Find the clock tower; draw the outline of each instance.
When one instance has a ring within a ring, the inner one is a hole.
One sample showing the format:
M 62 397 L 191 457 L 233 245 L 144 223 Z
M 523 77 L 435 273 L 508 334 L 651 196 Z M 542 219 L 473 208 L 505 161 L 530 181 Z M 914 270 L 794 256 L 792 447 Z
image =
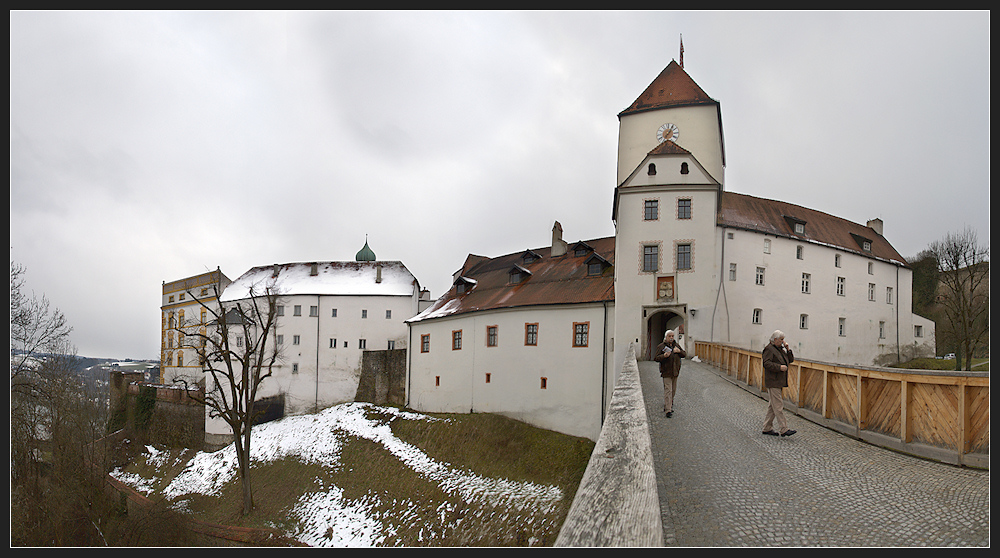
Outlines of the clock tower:
M 617 177 L 612 214 L 616 229 L 615 260 L 615 366 L 620 367 L 630 346 L 634 346 L 638 360 L 652 359 L 652 351 L 663 338 L 666 331 L 674 331 L 677 340 L 691 351 L 689 340 L 710 338 L 711 312 L 702 311 L 714 304 L 718 290 L 720 241 L 716 218 L 724 185 L 725 164 L 720 103 L 708 96 L 676 61 L 672 61 L 619 117 L 620 127 Z
M 617 180 L 619 186 L 658 144 L 670 141 L 690 152 L 718 183 L 724 184 L 725 161 L 720 104 L 705 93 L 676 61 L 672 61 L 632 104 L 619 114 L 620 128 Z

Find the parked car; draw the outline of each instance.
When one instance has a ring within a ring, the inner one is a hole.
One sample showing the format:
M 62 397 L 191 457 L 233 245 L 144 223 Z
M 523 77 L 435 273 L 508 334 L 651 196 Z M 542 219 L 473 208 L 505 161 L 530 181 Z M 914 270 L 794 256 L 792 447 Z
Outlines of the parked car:
M 952 360 L 955 359 L 955 354 L 953 353 L 947 353 L 943 358 L 948 360 Z

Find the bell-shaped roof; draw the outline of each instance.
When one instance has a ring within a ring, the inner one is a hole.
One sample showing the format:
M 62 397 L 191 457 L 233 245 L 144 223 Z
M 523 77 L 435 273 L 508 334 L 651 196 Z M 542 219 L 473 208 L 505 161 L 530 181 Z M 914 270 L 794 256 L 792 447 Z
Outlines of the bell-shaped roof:
M 356 257 L 356 261 L 376 261 L 376 257 L 375 253 L 371 250 L 366 240 L 364 247 L 357 253 Z

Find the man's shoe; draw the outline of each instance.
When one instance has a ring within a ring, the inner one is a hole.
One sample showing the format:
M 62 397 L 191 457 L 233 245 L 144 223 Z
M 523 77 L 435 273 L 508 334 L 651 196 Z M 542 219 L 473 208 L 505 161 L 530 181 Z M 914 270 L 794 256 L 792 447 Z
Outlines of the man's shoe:
M 782 437 L 785 437 L 793 435 L 797 432 L 794 430 L 789 429 L 779 435 Z
M 666 412 L 665 416 L 668 418 L 672 417 L 672 411 L 668 412 Z
M 761 433 L 765 435 L 778 436 L 778 433 L 772 430 L 766 430 L 768 431 L 764 431 Z

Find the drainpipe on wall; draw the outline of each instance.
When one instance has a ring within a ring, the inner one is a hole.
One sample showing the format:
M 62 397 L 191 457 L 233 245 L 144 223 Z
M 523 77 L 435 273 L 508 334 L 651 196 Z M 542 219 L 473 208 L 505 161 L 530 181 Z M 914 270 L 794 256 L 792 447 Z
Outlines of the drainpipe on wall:
M 320 369 L 320 360 L 319 356 L 320 346 L 320 295 L 317 295 L 317 325 L 316 329 L 317 333 L 316 354 L 316 374 L 315 397 L 314 407 L 318 412 L 318 389 Z

